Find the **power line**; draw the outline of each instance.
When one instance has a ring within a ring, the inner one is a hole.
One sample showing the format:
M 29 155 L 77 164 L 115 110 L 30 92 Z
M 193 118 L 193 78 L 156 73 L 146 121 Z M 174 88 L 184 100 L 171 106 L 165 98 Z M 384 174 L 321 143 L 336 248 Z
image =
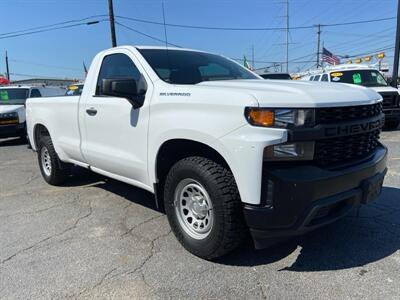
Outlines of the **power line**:
M 107 15 L 94 15 L 92 16 L 86 17 L 84 18 L 66 21 L 61 22 L 52 24 L 39 26 L 21 30 L 9 32 L 7 33 L 0 33 L 0 36 L 15 34 L 30 31 L 35 30 L 63 25 L 67 24 L 80 22 L 85 21 L 91 19 L 102 17 L 107 17 Z
M 45 32 L 57 30 L 68 28 L 76 27 L 84 25 L 89 25 L 96 24 L 101 22 L 108 21 L 108 19 L 101 19 L 103 20 L 98 20 L 89 22 L 85 22 L 76 24 L 68 25 L 57 27 L 39 30 L 22 33 L 13 34 L 5 36 L 0 36 L 0 39 L 5 39 L 10 38 L 35 34 Z
M 154 40 L 162 43 L 165 44 L 171 45 L 176 47 L 183 48 L 183 47 L 176 44 L 171 43 L 164 40 L 156 37 L 137 30 L 133 28 L 121 23 L 117 21 L 115 23 L 120 26 L 131 31 L 136 33 Z
M 10 73 L 10 75 L 18 76 L 23 77 L 30 77 L 34 78 L 49 79 L 66 80 L 73 80 L 75 79 L 67 78 L 53 77 L 45 75 L 32 74 L 16 73 Z
M 368 55 L 372 53 L 378 53 L 384 51 L 391 50 L 395 48 L 396 47 L 388 45 L 383 48 L 375 49 L 367 52 L 361 53 L 354 55 L 343 55 L 340 57 L 347 58 L 351 58 L 363 56 Z
M 193 29 L 210 30 L 233 31 L 264 31 L 285 30 L 290 29 L 288 30 L 308 29 L 317 27 L 319 25 L 314 25 L 287 27 L 256 27 L 252 28 L 238 27 L 210 27 L 206 26 L 186 25 L 182 24 L 166 23 L 165 26 L 181 28 Z M 322 27 L 331 27 L 353 25 L 358 24 L 378 22 L 397 19 L 396 17 L 386 17 L 388 18 L 383 18 L 357 21 L 341 23 L 321 24 Z M 142 23 L 164 26 L 165 25 L 161 22 L 154 21 L 141 19 L 122 16 L 115 16 L 118 18 L 132 21 Z

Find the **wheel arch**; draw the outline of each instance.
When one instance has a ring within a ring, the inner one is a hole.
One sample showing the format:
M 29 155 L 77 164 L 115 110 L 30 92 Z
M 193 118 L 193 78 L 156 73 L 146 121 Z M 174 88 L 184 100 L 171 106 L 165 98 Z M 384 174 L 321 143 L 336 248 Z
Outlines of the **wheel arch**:
M 43 136 L 47 136 L 51 137 L 51 135 L 48 129 L 45 125 L 41 123 L 38 123 L 34 125 L 33 132 L 33 146 L 35 150 L 38 150 L 40 138 Z
M 158 208 L 163 211 L 163 190 L 164 182 L 169 171 L 176 162 L 182 159 L 193 156 L 199 156 L 208 158 L 219 163 L 232 172 L 228 163 L 222 154 L 214 148 L 200 141 L 183 138 L 175 138 L 164 141 L 160 146 L 155 157 L 153 172 L 155 180 L 154 183 L 154 190 L 156 197 L 156 203 Z

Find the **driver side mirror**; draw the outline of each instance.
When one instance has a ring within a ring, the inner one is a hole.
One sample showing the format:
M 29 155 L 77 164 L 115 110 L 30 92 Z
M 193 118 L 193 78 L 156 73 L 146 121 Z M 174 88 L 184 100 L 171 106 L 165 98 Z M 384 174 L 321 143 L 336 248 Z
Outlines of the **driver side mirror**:
M 125 98 L 130 102 L 135 109 L 140 107 L 143 105 L 147 88 L 146 84 L 142 75 L 138 80 L 127 78 L 103 79 L 101 89 L 103 95 Z

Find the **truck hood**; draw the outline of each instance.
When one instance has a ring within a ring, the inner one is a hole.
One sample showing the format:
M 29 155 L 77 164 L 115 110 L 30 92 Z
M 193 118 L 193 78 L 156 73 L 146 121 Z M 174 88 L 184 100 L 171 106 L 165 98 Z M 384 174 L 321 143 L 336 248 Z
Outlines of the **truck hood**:
M 23 108 L 24 108 L 24 105 L 0 105 L 0 113 L 6 113 L 17 112 Z
M 398 93 L 399 92 L 398 89 L 395 88 L 390 86 L 379 86 L 375 87 L 369 87 L 372 89 L 377 92 L 394 92 Z
M 231 91 L 236 90 L 246 92 L 255 98 L 261 107 L 321 107 L 344 106 L 350 106 L 368 104 L 372 104 L 382 100 L 382 97 L 372 89 L 352 85 L 335 83 L 300 81 L 282 80 L 256 80 L 237 80 L 215 81 L 208 81 L 199 83 L 198 86 L 223 88 Z

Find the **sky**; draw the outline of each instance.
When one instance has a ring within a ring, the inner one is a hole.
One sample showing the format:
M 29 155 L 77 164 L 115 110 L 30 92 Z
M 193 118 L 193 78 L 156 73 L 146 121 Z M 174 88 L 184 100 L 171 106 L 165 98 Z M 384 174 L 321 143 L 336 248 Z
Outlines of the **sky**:
M 111 47 L 110 27 L 106 16 L 95 17 L 89 20 L 101 20 L 98 24 L 79 26 L 15 37 L 8 37 L 7 33 L 61 22 L 81 19 L 92 16 L 108 14 L 108 0 L 0 0 L 0 11 L 2 15 L 0 26 L 0 74 L 5 73 L 5 52 L 8 51 L 11 79 L 25 79 L 31 77 L 84 78 L 83 61 L 88 67 L 97 52 Z M 286 26 L 286 0 L 164 0 L 165 23 L 212 27 L 255 28 L 281 28 Z M 261 68 L 285 61 L 285 40 L 286 34 L 284 30 L 248 30 L 242 31 L 210 30 L 181 28 L 166 26 L 168 42 L 184 47 L 204 50 L 239 59 L 246 57 L 251 64 L 254 52 L 255 68 Z M 322 24 L 330 24 L 395 17 L 397 8 L 397 0 L 289 0 L 289 27 L 295 27 Z M 322 27 L 321 44 L 335 55 L 375 54 L 381 49 L 394 47 L 396 21 L 393 19 L 379 22 L 342 26 Z M 163 43 L 128 29 L 123 25 L 161 40 L 165 40 L 164 26 L 137 22 L 120 17 L 126 17 L 163 23 L 162 0 L 113 0 L 116 19 L 116 32 L 118 45 L 162 45 Z M 304 29 L 293 29 L 289 31 L 289 71 L 294 72 L 303 71 L 316 66 L 317 32 L 316 27 Z M 384 60 L 391 64 L 393 60 L 393 49 L 388 49 Z

